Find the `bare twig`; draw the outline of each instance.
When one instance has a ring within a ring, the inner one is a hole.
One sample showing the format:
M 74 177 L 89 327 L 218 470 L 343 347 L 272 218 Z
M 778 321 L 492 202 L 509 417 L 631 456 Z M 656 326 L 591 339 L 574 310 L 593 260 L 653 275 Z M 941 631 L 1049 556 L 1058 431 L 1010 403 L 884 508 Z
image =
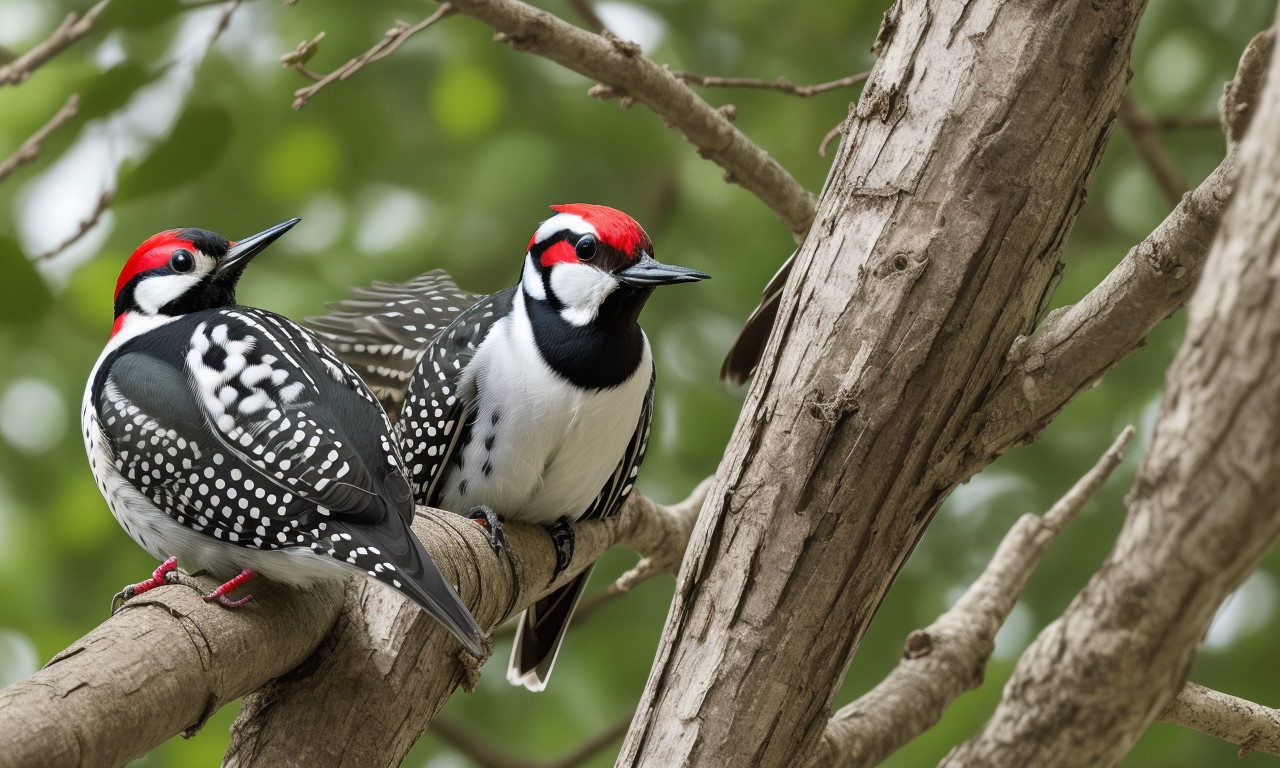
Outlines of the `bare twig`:
M 1213 115 L 1160 115 L 1150 117 L 1153 126 L 1160 131 L 1168 131 L 1184 129 L 1216 129 L 1220 127 L 1220 117 Z
M 608 31 L 607 27 L 595 10 L 592 4 L 589 0 L 568 0 L 568 2 L 578 13 L 592 30 L 601 33 Z
M 61 253 L 78 241 L 95 226 L 111 204 L 117 191 L 114 186 L 102 192 L 95 207 L 79 224 L 75 232 L 53 248 L 41 254 L 37 258 L 42 260 L 52 258 Z
M 211 48 L 218 39 L 228 28 L 232 17 L 234 13 L 239 7 L 244 0 L 218 0 L 222 2 L 228 2 L 218 21 L 213 33 L 210 38 L 207 48 Z
M 71 12 L 49 37 L 12 62 L 0 68 L 0 86 L 8 84 L 17 84 L 23 82 L 38 68 L 53 57 L 90 33 L 100 12 L 105 8 L 109 0 L 101 0 L 82 15 Z
M 811 768 L 830 766 L 849 768 L 872 767 L 935 724 L 957 696 L 980 685 L 994 645 L 994 639 L 1025 588 L 1026 582 L 1055 538 L 1102 486 L 1123 458 L 1123 451 L 1135 432 L 1133 426 L 1126 427 L 1096 464 L 1042 517 L 1032 514 L 1023 515 L 1004 538 L 985 570 L 956 603 L 926 629 L 913 631 L 907 639 L 902 660 L 878 686 L 837 712 L 828 724 L 820 751 Z
M 733 126 L 729 117 L 706 102 L 668 70 L 642 54 L 637 46 L 610 35 L 597 35 L 575 27 L 553 15 L 517 0 L 452 0 L 458 10 L 493 27 L 496 41 L 508 43 L 517 50 L 537 54 L 601 83 L 590 92 L 601 98 L 617 97 L 642 102 L 698 149 L 699 154 L 723 167 L 727 181 L 741 185 L 767 205 L 800 240 L 807 233 L 816 212 L 815 199 L 780 164 Z
M 865 81 L 870 73 L 864 72 L 829 82 L 804 86 L 797 86 L 785 78 L 780 77 L 773 80 L 760 79 L 706 76 L 687 71 L 673 70 L 672 75 L 687 83 L 704 87 L 732 87 L 774 90 L 801 97 L 809 97 L 837 89 L 856 85 Z
M 827 148 L 830 142 L 837 136 L 843 134 L 846 128 L 846 121 L 842 120 L 826 133 L 820 143 L 818 150 L 820 156 L 825 157 Z
M 1241 747 L 1238 756 L 1242 758 L 1256 751 L 1280 756 L 1280 711 L 1243 699 L 1210 689 L 1189 681 L 1160 716 L 1159 721 L 1172 723 L 1206 734 Z
M 1156 125 L 1151 118 L 1133 99 L 1131 92 L 1124 97 L 1118 116 L 1143 161 L 1147 166 L 1170 205 L 1177 205 L 1188 190 L 1187 182 L 1161 144 Z
M 543 763 L 512 755 L 494 747 L 485 739 L 452 718 L 439 715 L 432 724 L 432 731 L 483 768 L 576 768 L 619 739 L 624 734 L 633 717 L 633 713 L 627 713 L 612 724 L 587 740 L 570 752 L 557 759 Z
M 72 94 L 54 116 L 26 140 L 22 144 L 12 155 L 0 163 L 0 181 L 2 181 L 14 172 L 21 165 L 34 161 L 38 156 L 42 146 L 42 142 L 56 129 L 71 119 L 78 112 L 79 98 L 78 94 Z
M 304 67 L 303 62 L 313 54 L 316 46 L 323 37 L 323 32 L 311 41 L 302 44 L 294 51 L 280 58 L 284 66 L 293 68 L 318 81 L 312 85 L 295 91 L 295 99 L 292 104 L 293 109 L 301 110 L 317 92 L 334 81 L 346 79 L 368 64 L 380 60 L 393 52 L 411 37 L 440 20 L 455 13 L 455 8 L 447 1 L 427 18 L 413 26 L 399 20 L 385 33 L 383 39 L 361 55 L 348 61 L 345 65 L 326 75 L 320 76 Z

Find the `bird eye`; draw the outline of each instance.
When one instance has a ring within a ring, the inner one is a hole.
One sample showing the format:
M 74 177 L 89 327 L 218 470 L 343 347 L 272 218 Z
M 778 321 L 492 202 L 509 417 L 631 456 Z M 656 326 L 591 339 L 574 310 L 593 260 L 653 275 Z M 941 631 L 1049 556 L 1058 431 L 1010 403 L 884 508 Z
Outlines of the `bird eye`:
M 195 265 L 195 260 L 194 256 L 189 250 L 183 249 L 178 249 L 172 253 L 169 261 L 169 265 L 172 270 L 178 273 L 185 273 L 191 271 Z
M 583 262 L 590 261 L 595 258 L 597 250 L 597 243 L 595 238 L 590 235 L 584 235 L 578 241 L 575 246 L 575 253 L 578 259 Z

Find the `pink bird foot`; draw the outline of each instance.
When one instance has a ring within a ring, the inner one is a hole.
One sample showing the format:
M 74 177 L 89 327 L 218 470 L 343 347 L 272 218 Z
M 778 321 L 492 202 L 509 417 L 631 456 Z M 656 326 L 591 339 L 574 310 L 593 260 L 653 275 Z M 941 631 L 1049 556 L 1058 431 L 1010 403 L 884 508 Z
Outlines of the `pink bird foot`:
M 130 599 L 155 588 L 174 583 L 170 578 L 170 574 L 177 574 L 177 557 L 171 556 L 161 563 L 153 572 L 151 578 L 136 584 L 127 586 L 113 597 L 112 604 L 112 614 L 125 602 Z
M 226 582 L 202 598 L 207 602 L 216 601 L 228 608 L 239 608 L 253 599 L 252 594 L 238 600 L 230 599 L 227 595 L 259 575 L 253 570 L 245 569 L 239 574 Z

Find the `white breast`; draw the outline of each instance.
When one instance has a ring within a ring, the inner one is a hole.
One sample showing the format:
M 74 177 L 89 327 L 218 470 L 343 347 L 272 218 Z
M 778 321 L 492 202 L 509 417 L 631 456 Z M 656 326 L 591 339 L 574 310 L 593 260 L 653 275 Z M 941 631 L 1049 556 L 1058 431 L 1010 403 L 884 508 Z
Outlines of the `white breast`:
M 522 293 L 517 291 L 511 314 L 494 325 L 470 365 L 477 394 L 477 411 L 468 444 L 457 449 L 463 458 L 461 470 L 451 464 L 442 480 L 441 506 L 464 515 L 475 505 L 486 504 L 505 517 L 534 523 L 551 523 L 563 515 L 575 520 L 588 509 L 622 458 L 638 422 L 654 368 L 646 338 L 640 363 L 633 375 L 617 387 L 603 390 L 582 390 L 553 372 L 537 352 Z

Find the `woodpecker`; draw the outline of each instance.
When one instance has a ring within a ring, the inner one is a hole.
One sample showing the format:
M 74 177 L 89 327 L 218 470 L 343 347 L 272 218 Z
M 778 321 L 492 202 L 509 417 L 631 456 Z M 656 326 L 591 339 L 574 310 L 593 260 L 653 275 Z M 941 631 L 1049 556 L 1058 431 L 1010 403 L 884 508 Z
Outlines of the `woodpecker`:
M 460 291 L 438 270 L 399 286 L 381 284 L 340 305 L 326 318 L 311 320 L 324 338 L 388 392 L 405 379 L 408 361 L 415 361 L 396 430 L 417 502 L 485 520 L 496 549 L 502 546 L 501 518 L 550 525 L 562 566 L 569 558 L 571 529 L 556 522 L 609 516 L 617 512 L 630 493 L 647 446 L 653 406 L 654 366 L 648 341 L 637 319 L 656 286 L 707 279 L 703 272 L 656 262 L 650 237 L 630 216 L 611 208 L 586 203 L 551 206 L 556 214 L 542 223 L 529 241 L 518 285 L 484 297 Z M 534 604 L 521 619 L 507 676 L 510 682 L 538 691 L 545 687 L 569 620 L 590 574 L 590 567 L 571 582 Z
M 488 639 L 410 529 L 414 505 L 406 470 L 395 445 L 388 417 L 359 377 L 308 330 L 275 313 L 235 304 L 235 285 L 250 260 L 299 221 L 292 219 L 234 244 L 210 231 L 194 228 L 167 230 L 147 239 L 128 259 L 116 283 L 113 331 L 90 376 L 83 399 L 82 426 L 91 470 L 113 515 L 132 538 L 163 563 L 149 580 L 125 589 L 124 598 L 164 584 L 179 558 L 228 581 L 205 597 L 235 608 L 252 598 L 233 600 L 227 595 L 257 575 L 296 586 L 363 573 L 411 598 L 446 626 L 473 655 L 484 657 Z

